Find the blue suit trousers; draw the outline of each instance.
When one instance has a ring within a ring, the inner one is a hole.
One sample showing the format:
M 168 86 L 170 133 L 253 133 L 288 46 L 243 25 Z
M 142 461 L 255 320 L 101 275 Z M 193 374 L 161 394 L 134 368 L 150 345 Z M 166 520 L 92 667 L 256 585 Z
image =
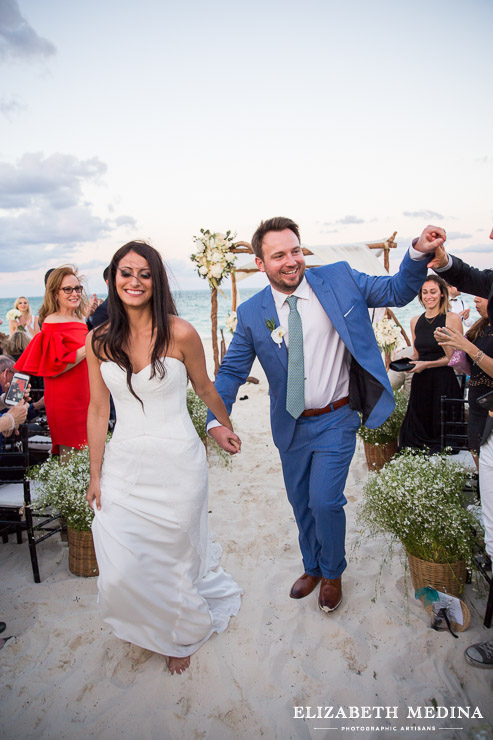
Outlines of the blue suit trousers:
M 347 405 L 333 412 L 313 417 L 300 417 L 297 421 L 293 439 L 288 449 L 280 453 L 287 495 L 293 509 L 299 532 L 299 541 L 305 572 L 311 575 L 332 579 L 339 577 L 346 567 L 345 550 L 345 513 L 343 508 L 346 503 L 344 492 L 349 467 L 355 450 L 356 432 L 360 424 L 359 414 Z

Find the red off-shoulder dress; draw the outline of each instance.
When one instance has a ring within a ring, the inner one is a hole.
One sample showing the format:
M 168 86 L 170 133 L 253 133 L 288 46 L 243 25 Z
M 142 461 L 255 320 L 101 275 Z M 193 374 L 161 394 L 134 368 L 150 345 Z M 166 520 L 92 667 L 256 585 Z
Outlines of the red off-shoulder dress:
M 75 362 L 77 349 L 83 345 L 88 331 L 85 323 L 75 322 L 43 323 L 40 334 L 35 335 L 14 366 L 16 370 L 44 378 L 46 411 L 52 442 L 52 453 L 59 454 L 59 444 L 75 448 L 83 447 L 87 442 L 87 414 L 90 396 L 87 363 L 85 359 L 66 372 L 62 372 L 68 364 Z

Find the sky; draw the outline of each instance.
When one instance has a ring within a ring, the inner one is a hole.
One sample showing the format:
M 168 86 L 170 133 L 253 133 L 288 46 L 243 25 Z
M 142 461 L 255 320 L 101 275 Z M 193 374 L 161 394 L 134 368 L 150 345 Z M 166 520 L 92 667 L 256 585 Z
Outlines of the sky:
M 447 229 L 449 251 L 482 268 L 491 266 L 493 150 L 492 42 L 493 3 L 489 0 L 304 0 L 251 0 L 247 3 L 218 0 L 104 0 L 0 0 L 0 297 L 42 294 L 44 270 L 70 261 L 86 276 L 90 291 L 104 292 L 102 271 L 118 247 L 134 238 L 146 239 L 159 249 L 181 290 L 207 288 L 188 259 L 200 228 L 236 232 L 240 240 L 248 241 L 261 219 L 279 215 L 292 217 L 300 226 L 303 244 L 310 246 L 375 241 L 397 232 L 398 249 L 392 254 L 391 271 L 395 271 L 406 246 L 429 223 Z

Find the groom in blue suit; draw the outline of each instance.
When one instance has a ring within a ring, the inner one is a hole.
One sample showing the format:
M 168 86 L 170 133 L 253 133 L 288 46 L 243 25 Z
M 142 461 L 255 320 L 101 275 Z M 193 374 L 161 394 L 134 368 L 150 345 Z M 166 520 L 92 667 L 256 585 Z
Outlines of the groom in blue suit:
M 280 452 L 285 485 L 298 527 L 304 572 L 292 586 L 289 596 L 299 599 L 311 593 L 320 581 L 319 607 L 327 613 L 336 609 L 342 601 L 341 575 L 345 568 L 345 484 L 355 445 L 360 411 L 364 422 L 370 429 L 380 426 L 392 412 L 394 405 L 392 392 L 372 328 L 368 308 L 405 305 L 415 297 L 427 274 L 427 264 L 435 249 L 443 244 L 446 232 L 436 227 L 427 227 L 401 263 L 399 271 L 395 276 L 370 276 L 354 270 L 345 261 L 306 271 L 298 227 L 291 219 L 278 217 L 261 223 L 251 240 L 257 267 L 267 275 L 270 285 L 238 307 L 235 333 L 216 377 L 215 385 L 229 413 L 241 385 L 246 381 L 255 357 L 259 359 L 268 379 L 273 439 Z M 228 449 L 227 431 L 209 414 L 208 431 L 224 449 Z M 231 444 L 229 452 L 238 451 Z

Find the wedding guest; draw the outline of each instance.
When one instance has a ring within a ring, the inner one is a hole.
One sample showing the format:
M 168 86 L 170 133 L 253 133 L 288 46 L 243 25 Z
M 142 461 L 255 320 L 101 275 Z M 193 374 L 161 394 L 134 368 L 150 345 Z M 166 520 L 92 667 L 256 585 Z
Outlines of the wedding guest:
M 16 361 L 20 356 L 27 347 L 30 340 L 26 332 L 18 330 L 13 333 L 8 341 L 5 346 L 6 353 L 15 359 Z
M 87 324 L 89 330 L 94 329 L 98 326 L 106 322 L 109 318 L 108 311 L 108 297 L 105 300 L 101 302 L 95 310 L 93 314 L 88 319 Z M 108 284 L 109 266 L 107 266 L 103 272 L 103 278 L 107 286 Z
M 45 272 L 44 279 L 45 289 L 50 275 L 54 270 L 56 268 L 50 268 Z
M 91 479 L 86 498 L 95 510 L 93 533 L 99 571 L 98 587 L 100 614 L 119 638 L 168 657 L 170 673 L 182 673 L 190 665 L 190 656 L 215 632 L 222 632 L 239 609 L 241 589 L 221 568 L 213 572 L 208 554 L 207 462 L 204 447 L 190 419 L 186 403 L 188 377 L 198 396 L 210 407 L 227 429 L 227 443 L 237 452 L 240 444 L 223 404 L 207 374 L 203 347 L 197 332 L 188 322 L 178 318 L 161 255 L 145 242 L 132 241 L 118 250 L 111 261 L 109 277 L 109 306 L 111 322 L 99 326 L 86 341 L 91 393 L 88 422 Z M 118 421 L 111 439 L 106 445 L 110 391 L 115 401 Z
M 487 313 L 489 324 L 493 327 L 493 270 L 489 269 L 481 270 L 469 265 L 456 256 L 448 255 L 442 244 L 436 251 L 434 259 L 430 263 L 430 267 L 461 290 L 473 295 L 487 299 Z M 487 418 L 480 447 L 479 466 L 479 477 L 482 513 L 485 530 L 485 544 L 488 555 L 493 559 L 493 433 L 493 418 Z M 493 639 L 469 646 L 465 651 L 466 660 L 473 665 L 482 668 L 493 668 Z M 480 355 L 476 360 L 476 364 L 481 368 L 491 359 Z M 493 240 L 493 229 L 488 237 Z
M 53 445 L 52 454 L 60 454 L 62 461 L 66 460 L 73 449 L 83 447 L 87 441 L 86 425 L 89 400 L 89 386 L 85 353 L 85 339 L 87 332 L 84 316 L 87 303 L 77 270 L 71 266 L 63 266 L 53 270 L 49 275 L 44 298 L 39 314 L 42 325 L 41 332 L 35 336 L 17 362 L 15 368 L 22 372 L 43 377 L 45 386 L 45 407 Z
M 448 364 L 449 359 L 434 337 L 434 332 L 437 327 L 455 328 L 462 335 L 462 321 L 458 315 L 448 310 L 448 293 L 445 281 L 435 275 L 429 275 L 418 292 L 418 298 L 425 310 L 423 314 L 412 318 L 410 323 L 414 352 L 410 359 L 414 364 L 414 368 L 408 372 L 413 375 L 409 401 L 405 417 L 400 431 L 399 444 L 400 449 L 408 447 L 427 450 L 433 453 L 441 451 L 441 397 L 462 399 L 462 393 L 454 371 Z
M 24 331 L 30 339 L 37 334 L 40 330 L 38 318 L 31 313 L 30 305 L 28 299 L 23 296 L 19 296 L 14 303 L 14 309 L 17 309 L 22 314 L 16 319 L 10 319 L 9 322 L 10 335 L 19 330 Z
M 4 409 L 0 414 L 0 431 L 3 436 L 8 436 L 21 424 L 26 420 L 28 410 L 28 406 L 24 400 L 13 406 L 9 406 L 7 411 Z
M 93 293 L 88 300 L 85 309 L 84 315 L 86 319 L 86 322 L 90 321 L 90 320 L 94 313 L 97 309 L 99 305 L 99 300 L 96 294 Z
M 469 409 L 468 428 L 469 447 L 477 466 L 479 465 L 479 449 L 488 413 L 476 402 L 479 397 L 493 390 L 493 329 L 490 325 L 487 310 L 488 302 L 486 298 L 475 296 L 474 301 L 481 318 L 473 324 L 465 336 L 451 328 L 446 335 L 441 328 L 435 331 L 435 337 L 440 346 L 444 348 L 450 359 L 454 350 L 459 350 L 465 353 L 470 358 L 468 402 Z M 481 368 L 477 363 L 478 358 L 481 362 Z
M 456 287 L 447 284 L 449 300 L 449 310 L 459 315 L 464 326 L 468 328 L 472 326 L 474 322 L 474 318 L 470 314 L 470 309 L 460 297 L 461 293 Z
M 25 422 L 28 412 L 28 406 L 24 400 L 14 406 L 6 405 L 4 401 L 5 392 L 10 385 L 14 372 L 13 366 L 14 364 L 13 359 L 7 355 L 1 355 L 0 358 L 0 456 L 0 465 L 5 465 L 5 459 L 3 456 L 3 437 L 10 437 L 16 430 L 20 424 Z
M 290 219 L 281 217 L 262 222 L 253 236 L 252 245 L 258 269 L 266 274 L 270 285 L 238 307 L 237 327 L 214 383 L 230 412 L 239 388 L 248 376 L 255 357 L 259 359 L 269 381 L 272 434 L 280 454 L 287 494 L 297 522 L 304 572 L 291 587 L 290 596 L 296 599 L 307 597 L 320 582 L 318 605 L 325 613 L 335 610 L 342 601 L 341 575 L 346 567 L 345 538 L 344 487 L 354 450 L 360 410 L 365 424 L 371 428 L 380 426 L 394 409 L 394 399 L 371 324 L 368 307 L 404 305 L 414 298 L 426 275 L 428 256 L 445 238 L 445 232 L 437 227 L 427 227 L 394 276 L 370 276 L 354 270 L 344 261 L 306 271 L 298 225 Z M 216 424 L 209 413 L 208 422 L 209 433 L 218 443 L 225 442 L 228 430 Z

